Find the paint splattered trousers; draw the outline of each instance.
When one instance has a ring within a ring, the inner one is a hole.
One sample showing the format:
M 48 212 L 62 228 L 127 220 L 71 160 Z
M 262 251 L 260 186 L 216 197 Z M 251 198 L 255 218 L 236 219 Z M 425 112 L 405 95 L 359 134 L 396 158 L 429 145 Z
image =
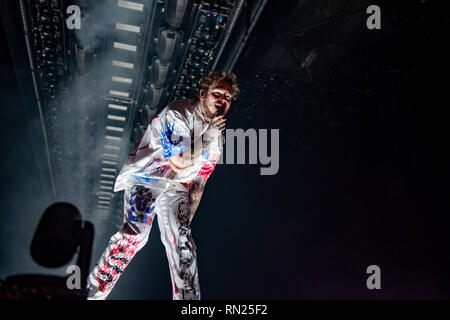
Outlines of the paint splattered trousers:
M 88 278 L 88 300 L 102 300 L 106 299 L 121 275 L 134 256 L 147 242 L 153 221 L 156 213 L 159 228 L 161 232 L 161 240 L 165 248 L 170 270 L 174 300 L 200 300 L 200 294 L 196 253 L 196 248 L 189 225 L 189 188 L 187 184 L 168 182 L 164 188 L 152 188 L 142 185 L 135 185 L 129 190 L 125 188 L 124 199 L 124 219 L 123 224 L 119 231 L 112 236 L 106 249 Z

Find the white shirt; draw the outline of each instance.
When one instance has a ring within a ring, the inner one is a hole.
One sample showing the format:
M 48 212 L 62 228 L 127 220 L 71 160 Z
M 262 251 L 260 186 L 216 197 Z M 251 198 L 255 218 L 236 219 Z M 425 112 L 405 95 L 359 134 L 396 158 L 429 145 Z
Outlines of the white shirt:
M 194 137 L 194 125 L 196 138 L 201 135 L 207 130 L 209 124 L 205 119 L 199 102 L 191 99 L 176 100 L 167 106 L 157 115 L 153 119 L 147 128 L 144 135 L 139 144 L 135 145 L 130 152 L 127 160 L 117 177 L 114 188 L 114 192 L 129 188 L 134 184 L 146 184 L 153 187 L 164 181 L 170 181 L 186 183 L 191 181 L 198 176 L 208 179 L 221 155 L 224 141 L 223 136 L 219 135 L 195 161 L 193 165 L 184 169 L 177 174 L 171 167 L 167 158 L 177 155 L 190 148 Z

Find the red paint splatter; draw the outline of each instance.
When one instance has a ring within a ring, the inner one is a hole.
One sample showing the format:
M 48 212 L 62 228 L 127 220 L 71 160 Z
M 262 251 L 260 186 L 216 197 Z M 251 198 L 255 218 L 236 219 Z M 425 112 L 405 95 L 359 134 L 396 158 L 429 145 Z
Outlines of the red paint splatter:
M 204 179 L 207 180 L 214 170 L 216 165 L 216 163 L 212 162 L 208 162 L 204 164 L 200 170 L 198 176 L 199 176 Z
M 105 261 L 103 261 L 102 265 L 99 269 L 96 275 L 99 282 L 99 291 L 104 292 L 110 284 L 114 285 L 118 278 L 125 269 L 136 253 L 136 250 L 141 240 L 137 240 L 137 236 L 124 235 L 124 239 L 119 240 L 112 248 Z M 116 266 L 111 268 L 110 264 Z M 125 258 L 125 261 L 121 260 Z M 106 280 L 103 278 L 106 276 Z

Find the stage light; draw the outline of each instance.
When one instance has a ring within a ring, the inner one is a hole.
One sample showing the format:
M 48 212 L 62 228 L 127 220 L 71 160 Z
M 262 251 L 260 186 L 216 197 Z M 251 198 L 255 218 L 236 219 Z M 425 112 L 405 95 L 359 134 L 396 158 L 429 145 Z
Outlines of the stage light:
M 119 49 L 125 50 L 133 52 L 136 52 L 137 50 L 137 46 L 126 44 L 119 42 L 114 42 L 114 48 Z
M 112 81 L 115 82 L 123 83 L 128 84 L 132 84 L 132 79 L 130 78 L 120 77 L 116 76 L 112 76 Z
M 156 109 L 158 108 L 161 101 L 166 92 L 166 91 L 165 87 L 161 88 L 156 88 L 154 84 L 151 84 L 147 86 L 146 102 L 148 104 L 151 109 Z
M 118 7 L 134 10 L 142 12 L 143 10 L 144 5 L 140 3 L 128 1 L 122 0 L 118 0 Z
M 160 58 L 156 58 L 153 63 L 152 68 L 151 78 L 153 83 L 156 88 L 160 88 L 164 86 L 165 83 L 169 80 L 169 76 L 171 72 L 171 63 L 163 64 L 163 63 Z
M 120 127 L 110 126 L 106 126 L 106 130 L 119 132 L 123 132 L 124 130 L 124 129 Z
M 105 160 L 100 161 L 104 164 L 111 165 L 117 166 L 115 165 L 119 164 L 115 161 Z
M 115 110 L 126 111 L 127 111 L 127 107 L 125 106 L 118 105 L 114 104 L 108 104 L 108 108 Z
M 157 55 L 163 63 L 169 62 L 177 51 L 181 41 L 182 36 L 181 32 L 169 29 L 162 28 L 159 32 L 157 48 Z
M 191 13 L 194 0 L 164 0 L 164 4 L 166 16 L 166 20 L 169 25 L 175 28 L 180 28 L 182 24 L 184 24 L 188 20 Z
M 112 63 L 113 66 L 115 66 L 123 68 L 132 69 L 134 68 L 134 64 L 132 63 L 125 62 L 116 60 L 113 60 Z
M 103 157 L 105 157 L 118 158 L 118 155 L 117 154 L 105 153 L 104 152 Z
M 121 121 L 125 122 L 123 121 L 126 121 L 126 117 L 122 116 L 110 115 L 109 113 L 107 116 L 107 119 L 112 120 Z
M 136 33 L 140 33 L 140 27 L 138 26 L 128 24 L 120 23 L 116 23 L 116 29 L 119 30 L 131 32 Z
M 103 195 L 107 195 L 112 196 L 112 192 L 100 191 L 96 194 L 101 195 L 99 194 Z
M 121 141 L 121 137 L 112 136 L 106 135 L 105 138 L 109 140 Z
M 110 178 L 114 179 L 115 177 L 115 175 L 105 174 L 102 173 L 100 176 L 106 178 Z
M 111 95 L 119 96 L 127 98 L 129 97 L 129 93 L 127 92 L 115 90 L 110 90 L 109 93 Z
M 105 149 L 120 150 L 120 147 L 116 146 L 109 145 L 105 145 Z

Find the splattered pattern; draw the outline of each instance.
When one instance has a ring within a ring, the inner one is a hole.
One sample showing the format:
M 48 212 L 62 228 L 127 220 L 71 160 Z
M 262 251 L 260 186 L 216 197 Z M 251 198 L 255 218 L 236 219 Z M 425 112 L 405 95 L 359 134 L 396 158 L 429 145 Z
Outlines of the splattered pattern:
M 138 247 L 141 241 L 135 236 L 129 235 L 125 235 L 124 239 L 117 241 L 112 247 L 105 260 L 106 260 L 99 269 L 97 273 L 97 279 L 99 284 L 98 289 L 100 292 L 110 291 L 135 255 Z
M 155 198 L 153 198 L 150 189 L 144 187 L 140 185 L 136 185 L 132 187 L 129 203 L 130 209 L 128 215 L 129 221 L 134 222 L 139 222 L 150 226 L 150 224 L 155 207 Z
M 216 154 L 212 156 L 209 155 L 209 151 L 207 160 L 208 159 L 203 165 L 200 170 L 198 174 L 198 176 L 205 180 L 208 180 L 213 171 L 215 170 L 216 164 L 218 161 L 220 157 L 220 154 Z
M 113 235 L 107 248 L 89 277 L 88 284 L 89 292 L 88 299 L 106 299 L 120 277 L 135 255 L 146 243 L 148 239 L 155 212 L 159 216 L 157 220 L 168 259 L 173 288 L 173 300 L 194 300 L 200 298 L 196 252 L 196 247 L 192 237 L 189 225 L 189 217 L 190 211 L 188 198 L 189 192 L 189 184 L 173 183 L 170 188 L 163 190 L 156 190 L 140 185 L 135 185 L 125 193 L 125 212 L 124 223 L 120 231 Z
M 176 127 L 176 123 L 174 119 L 161 129 L 161 143 L 163 147 L 164 152 L 164 156 L 167 158 L 181 153 L 189 148 L 190 143 L 189 141 L 185 141 L 190 134 L 188 133 L 183 133 L 180 128 Z M 181 144 L 184 140 L 186 143 Z

